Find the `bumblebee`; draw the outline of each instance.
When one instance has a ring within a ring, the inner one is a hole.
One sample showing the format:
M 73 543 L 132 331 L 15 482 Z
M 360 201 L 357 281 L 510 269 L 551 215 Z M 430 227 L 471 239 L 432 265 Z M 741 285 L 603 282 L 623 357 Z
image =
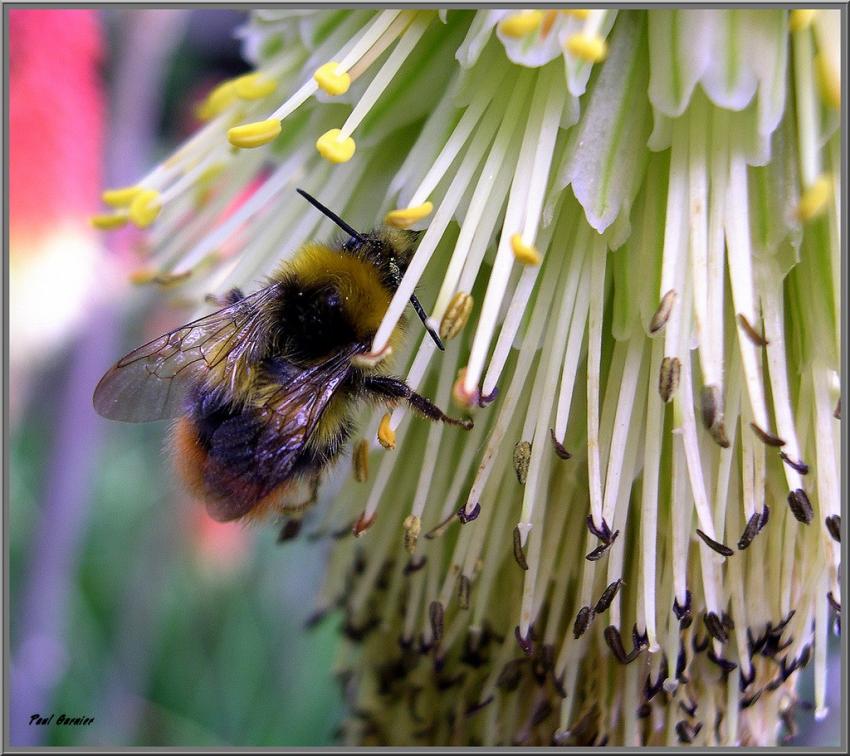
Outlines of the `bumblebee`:
M 473 422 L 447 416 L 440 408 L 411 389 L 403 380 L 388 373 L 385 362 L 363 359 L 414 252 L 419 233 L 383 227 L 362 235 L 300 188 L 298 192 L 349 234 L 348 240 L 336 247 L 309 242 L 270 276 L 264 287 L 246 297 L 236 288 L 225 296 L 223 309 L 168 333 L 125 355 L 102 377 L 92 397 L 95 410 L 106 418 L 133 423 L 175 418 L 170 441 L 178 472 L 190 491 L 204 501 L 211 516 L 220 521 L 299 512 L 315 500 L 322 471 L 341 454 L 354 429 L 354 413 L 364 402 L 407 403 L 423 417 L 470 429 Z M 414 294 L 412 304 L 439 347 L 443 347 Z M 394 351 L 403 336 L 403 319 L 390 339 Z

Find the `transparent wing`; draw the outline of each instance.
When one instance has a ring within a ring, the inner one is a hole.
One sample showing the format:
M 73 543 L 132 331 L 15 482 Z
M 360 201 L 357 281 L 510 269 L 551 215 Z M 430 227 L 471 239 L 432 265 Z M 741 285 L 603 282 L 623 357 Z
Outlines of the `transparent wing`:
M 166 334 L 127 354 L 104 375 L 94 392 L 93 403 L 95 410 L 105 418 L 130 422 L 142 422 L 175 417 L 183 413 L 183 400 L 188 386 L 214 369 L 218 370 L 222 381 L 230 381 L 238 364 L 249 364 L 263 352 L 266 330 L 263 321 L 263 304 L 277 294 L 278 284 L 273 284 L 227 307 Z
M 340 352 L 318 365 L 302 368 L 287 363 L 277 378 L 280 382 L 261 405 L 244 407 L 235 412 L 216 429 L 211 438 L 204 473 L 205 487 L 215 494 L 215 500 L 208 503 L 211 515 L 220 520 L 231 520 L 244 516 L 264 497 L 292 477 L 295 466 L 317 427 L 324 411 L 348 374 L 352 355 L 367 348 L 359 345 Z

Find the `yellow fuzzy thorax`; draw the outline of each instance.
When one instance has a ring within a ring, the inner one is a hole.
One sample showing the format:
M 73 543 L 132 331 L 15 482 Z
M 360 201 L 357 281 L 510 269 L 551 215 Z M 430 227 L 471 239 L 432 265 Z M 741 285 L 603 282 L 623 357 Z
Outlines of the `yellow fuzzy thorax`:
M 357 338 L 365 341 L 376 331 L 389 305 L 392 294 L 382 283 L 373 265 L 366 261 L 319 243 L 306 243 L 293 259 L 282 264 L 272 277 L 275 281 L 286 274 L 292 276 L 306 288 L 331 281 L 342 297 L 343 306 L 356 330 Z

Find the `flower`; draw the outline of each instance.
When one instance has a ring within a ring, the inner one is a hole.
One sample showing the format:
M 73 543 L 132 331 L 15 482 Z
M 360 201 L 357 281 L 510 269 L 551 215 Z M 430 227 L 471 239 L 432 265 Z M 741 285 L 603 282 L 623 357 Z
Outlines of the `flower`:
M 358 11 L 257 10 L 241 33 L 255 72 L 218 86 L 201 109 L 209 124 L 135 186 L 105 197 L 120 219 L 151 227 L 152 262 L 191 296 L 247 283 L 331 227 L 292 196 L 301 185 L 360 228 L 380 210 L 391 225 L 426 229 L 415 256 L 373 340 L 373 355 L 380 355 L 416 286 L 433 293 L 430 324 L 451 341 L 442 356 L 424 331 L 401 359 L 409 385 L 475 413 L 470 434 L 410 417 L 405 407 L 371 412 L 361 425 L 373 441 L 356 444 L 356 481 L 342 483 L 319 531 L 339 535 L 318 606 L 343 609 L 347 639 L 339 664 L 352 703 L 344 737 L 353 744 L 772 744 L 795 710 L 797 672 L 814 658 L 817 718 L 824 715 L 827 631 L 839 592 L 839 165 L 839 21 L 835 11 L 733 10 Z M 264 182 L 226 221 L 216 224 L 223 207 L 259 174 Z

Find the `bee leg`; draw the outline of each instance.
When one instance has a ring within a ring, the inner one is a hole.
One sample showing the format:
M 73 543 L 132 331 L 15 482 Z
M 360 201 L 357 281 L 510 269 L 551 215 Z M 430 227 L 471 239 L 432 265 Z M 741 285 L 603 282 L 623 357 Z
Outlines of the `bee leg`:
M 379 396 L 392 399 L 404 399 L 416 411 L 429 419 L 462 427 L 469 431 L 473 426 L 472 419 L 459 419 L 448 416 L 436 405 L 426 398 L 416 393 L 401 379 L 388 376 L 367 376 L 364 380 L 364 388 L 368 391 Z
M 223 308 L 235 304 L 245 298 L 244 293 L 238 288 L 232 288 L 223 295 L 208 294 L 204 299 L 209 303 Z

